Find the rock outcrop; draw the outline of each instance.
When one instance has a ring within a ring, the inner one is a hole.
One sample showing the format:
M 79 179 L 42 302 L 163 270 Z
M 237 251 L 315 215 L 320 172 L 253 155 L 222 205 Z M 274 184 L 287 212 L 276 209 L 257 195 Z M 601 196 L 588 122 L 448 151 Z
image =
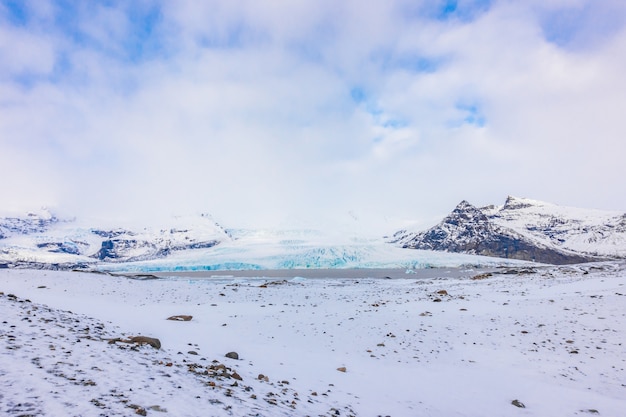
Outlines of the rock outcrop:
M 405 248 L 463 253 L 523 260 L 551 264 L 570 264 L 608 259 L 605 254 L 577 251 L 552 241 L 565 233 L 564 223 L 577 228 L 577 223 L 569 222 L 565 219 L 550 218 L 551 223 L 559 226 L 560 233 L 555 232 L 555 227 L 543 226 L 539 223 L 526 224 L 526 229 L 518 230 L 507 226 L 506 216 L 510 216 L 517 210 L 527 210 L 535 207 L 531 200 L 509 198 L 501 210 L 494 207 L 478 208 L 465 201 L 458 204 L 456 208 L 437 225 L 425 231 L 416 233 L 403 230 L 393 234 L 392 242 Z M 541 230 L 540 236 L 534 236 L 532 231 Z

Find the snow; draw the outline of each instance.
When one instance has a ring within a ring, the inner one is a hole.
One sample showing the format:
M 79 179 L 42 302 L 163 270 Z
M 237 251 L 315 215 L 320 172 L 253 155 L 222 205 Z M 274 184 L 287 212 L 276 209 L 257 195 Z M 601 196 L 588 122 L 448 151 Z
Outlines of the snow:
M 368 279 L 366 271 L 354 271 L 358 278 L 310 279 L 295 275 L 287 280 L 260 277 L 252 270 L 249 277 L 194 278 L 174 275 L 161 280 L 136 280 L 118 276 L 56 271 L 0 270 L 0 415 L 132 415 L 137 411 L 155 416 L 239 415 L 480 416 L 507 415 L 546 416 L 601 415 L 618 416 L 626 409 L 626 311 L 626 264 L 617 262 L 541 268 L 530 274 L 498 273 L 473 279 L 480 271 L 464 269 L 423 279 L 418 272 L 399 279 Z M 121 343 L 109 344 L 106 339 L 141 335 L 160 338 L 162 349 Z M 167 317 L 182 314 L 194 316 L 189 322 L 167 321 Z M 213 375 L 221 363 L 229 377 Z M 224 357 L 230 351 L 239 352 L 239 360 Z M 524 410 L 512 405 L 513 399 L 525 404 Z
M 567 207 L 525 198 L 509 197 L 504 205 L 482 209 L 497 225 L 510 228 L 529 238 L 541 241 L 545 245 L 554 245 L 559 248 L 579 252 L 605 256 L 626 257 L 626 214 L 613 211 Z
M 120 253 L 118 262 L 133 259 L 147 259 L 160 256 L 161 253 L 173 252 L 204 243 L 226 241 L 231 239 L 227 232 L 207 214 L 189 216 L 174 216 L 165 224 L 148 227 L 133 228 L 129 226 L 121 227 L 105 227 L 101 223 L 84 220 L 80 221 L 73 220 L 61 221 L 52 216 L 55 222 L 47 222 L 43 227 L 37 227 L 42 220 L 49 220 L 37 214 L 25 219 L 13 218 L 0 219 L 0 231 L 6 237 L 0 240 L 0 261 L 9 262 L 72 263 L 94 264 L 104 241 L 111 239 L 121 243 L 114 249 Z M 54 249 L 59 244 L 76 249 L 76 254 L 63 253 Z M 21 225 L 25 223 L 31 227 L 26 228 Z
M 512 264 L 510 260 L 402 249 L 382 238 L 373 238 L 338 230 L 323 233 L 311 229 L 279 230 L 224 229 L 208 215 L 177 216 L 169 219 L 165 224 L 140 227 L 121 224 L 106 227 L 94 220 L 62 220 L 46 211 L 21 217 L 0 218 L 0 264 L 24 263 L 61 264 L 67 267 L 88 266 L 103 271 L 139 271 L 245 269 L 346 268 L 421 268 L 466 265 L 470 264 L 486 266 Z M 504 206 L 475 209 L 477 219 L 463 219 L 469 222 L 479 222 L 486 218 L 498 228 L 506 229 L 514 237 L 525 237 L 546 247 L 569 253 L 572 251 L 606 257 L 626 258 L 626 215 L 620 213 L 562 207 L 533 200 L 509 197 Z M 395 234 L 397 243 L 413 240 L 416 234 L 407 231 Z M 454 227 L 448 231 L 450 241 L 462 242 Z M 470 205 L 464 201 L 459 207 L 466 208 Z
M 257 231 L 237 232 L 234 239 L 222 243 L 208 250 L 190 250 L 174 253 L 166 258 L 137 262 L 128 262 L 120 264 L 101 264 L 97 268 L 104 271 L 124 271 L 147 272 L 183 270 L 309 269 L 332 268 L 353 268 L 357 269 L 372 268 L 390 268 L 421 269 L 435 267 L 456 267 L 466 265 L 495 266 L 525 264 L 520 261 L 463 254 L 455 254 L 399 248 L 386 242 L 384 238 L 344 238 L 326 235 L 311 231 L 267 231 Z

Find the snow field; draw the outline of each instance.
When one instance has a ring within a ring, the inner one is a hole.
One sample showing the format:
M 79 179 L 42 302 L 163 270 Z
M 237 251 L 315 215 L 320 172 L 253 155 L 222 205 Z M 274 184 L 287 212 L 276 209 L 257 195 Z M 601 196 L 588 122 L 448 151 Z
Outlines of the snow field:
M 57 415 L 60 408 L 64 415 L 101 415 L 129 415 L 129 405 L 137 405 L 149 415 L 347 415 L 372 416 L 487 416 L 500 415 L 551 416 L 591 415 L 620 416 L 626 407 L 626 274 L 623 264 L 612 263 L 547 269 L 528 275 L 495 275 L 475 281 L 469 278 L 401 279 L 171 279 L 140 281 L 106 275 L 47 271 L 0 270 L 0 303 L 4 322 L 0 339 L 0 410 L 8 415 Z M 116 343 L 112 345 L 99 339 L 140 335 L 160 338 L 162 350 Z M 208 369 L 214 359 L 242 377 L 235 388 L 233 378 L 216 380 L 195 371 Z M 7 294 L 31 301 L 45 321 L 35 321 L 30 304 L 7 298 Z M 166 317 L 179 314 L 194 315 L 190 322 L 166 321 Z M 223 357 L 229 351 L 239 352 L 239 361 Z M 31 404 L 32 411 L 21 410 L 16 404 Z M 94 338 L 76 343 L 77 334 Z M 523 410 L 511 404 L 514 399 L 525 404 Z

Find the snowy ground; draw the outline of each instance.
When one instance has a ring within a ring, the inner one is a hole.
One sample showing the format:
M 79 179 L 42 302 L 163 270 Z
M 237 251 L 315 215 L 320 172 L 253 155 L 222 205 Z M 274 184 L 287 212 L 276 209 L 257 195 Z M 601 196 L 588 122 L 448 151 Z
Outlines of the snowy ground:
M 48 271 L 0 270 L 0 414 L 10 416 L 93 416 L 132 415 L 175 416 L 305 416 L 331 415 L 386 416 L 622 416 L 626 407 L 626 264 L 611 263 L 543 269 L 534 274 L 493 275 L 477 279 L 466 277 L 419 279 L 412 274 L 403 279 L 243 279 L 239 278 L 154 280 L 141 281 L 106 275 Z M 161 349 L 106 340 L 140 335 L 159 338 Z M 167 321 L 167 316 L 192 315 L 192 321 Z M 230 351 L 238 352 L 239 360 L 224 357 Z

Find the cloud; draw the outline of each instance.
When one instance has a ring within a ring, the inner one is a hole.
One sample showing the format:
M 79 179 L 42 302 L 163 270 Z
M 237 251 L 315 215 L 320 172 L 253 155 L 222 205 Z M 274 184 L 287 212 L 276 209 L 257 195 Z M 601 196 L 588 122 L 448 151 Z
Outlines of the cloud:
M 208 210 L 229 226 L 248 225 L 331 224 L 344 221 L 350 211 L 372 221 L 363 227 L 378 233 L 415 221 L 424 223 L 449 210 L 462 198 L 481 204 L 500 202 L 509 193 L 567 204 L 624 210 L 626 199 L 619 191 L 625 169 L 619 158 L 625 153 L 620 111 L 625 105 L 626 33 L 621 2 L 566 1 L 517 3 L 502 1 L 393 2 L 256 2 L 252 1 L 164 2 L 143 0 L 139 2 L 33 3 L 17 10 L 14 2 L 0 3 L 0 150 L 7 163 L 0 164 L 0 176 L 11 179 L 5 187 L 13 205 L 53 204 L 79 214 L 137 219 Z

